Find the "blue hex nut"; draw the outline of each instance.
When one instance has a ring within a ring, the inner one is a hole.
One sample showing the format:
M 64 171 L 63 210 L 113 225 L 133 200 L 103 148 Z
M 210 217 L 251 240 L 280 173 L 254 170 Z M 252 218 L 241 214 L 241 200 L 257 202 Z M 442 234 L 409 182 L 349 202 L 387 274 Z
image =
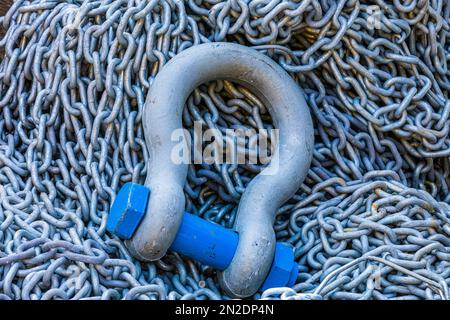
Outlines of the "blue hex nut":
M 267 289 L 281 286 L 292 287 L 295 283 L 298 273 L 298 266 L 294 259 L 294 255 L 292 247 L 286 244 L 277 242 L 276 246 L 274 259 L 270 270 L 268 275 L 265 281 L 260 289 L 261 292 Z
M 106 227 L 108 231 L 123 239 L 130 239 L 144 216 L 146 212 L 147 204 L 150 195 L 150 191 L 147 187 L 133 183 L 126 183 L 119 191 L 111 208 L 107 221 Z

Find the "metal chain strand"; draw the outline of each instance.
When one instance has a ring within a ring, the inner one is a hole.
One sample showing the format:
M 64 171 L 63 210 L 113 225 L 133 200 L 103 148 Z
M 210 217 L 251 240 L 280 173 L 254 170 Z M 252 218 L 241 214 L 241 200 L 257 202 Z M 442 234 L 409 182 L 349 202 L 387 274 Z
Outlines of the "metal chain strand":
M 449 40 L 450 4 L 444 0 L 391 1 L 331 0 L 15 0 L 0 19 L 0 205 L 0 299 L 228 299 L 217 284 L 216 271 L 173 253 L 153 263 L 141 263 L 130 256 L 122 242 L 104 230 L 108 211 L 120 187 L 127 182 L 144 183 L 147 154 L 141 120 L 145 98 L 157 73 L 166 62 L 185 49 L 204 42 L 227 41 L 251 46 L 276 60 L 302 86 L 314 119 L 316 141 L 312 165 L 303 186 L 278 212 L 275 227 L 278 239 L 293 244 L 300 271 L 294 288 L 277 288 L 255 295 L 254 299 L 448 299 L 450 279 L 450 160 Z M 229 128 L 272 128 L 271 119 L 263 103 L 245 88 L 227 81 L 216 81 L 199 86 L 188 99 L 183 114 L 184 127 L 193 131 L 194 122 L 222 132 Z M 256 165 L 204 164 L 190 166 L 185 190 L 186 210 L 231 229 L 238 204 L 247 185 L 262 167 Z

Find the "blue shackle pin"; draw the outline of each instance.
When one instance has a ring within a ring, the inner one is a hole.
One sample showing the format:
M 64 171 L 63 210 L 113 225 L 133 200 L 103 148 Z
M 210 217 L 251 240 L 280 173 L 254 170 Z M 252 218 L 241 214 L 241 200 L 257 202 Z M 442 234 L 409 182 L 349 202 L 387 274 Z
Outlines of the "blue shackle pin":
M 233 231 L 189 213 L 185 212 L 181 225 L 169 250 L 173 251 L 219 270 L 224 270 L 230 265 L 238 245 L 239 237 L 237 233 Z M 126 183 L 119 192 L 111 208 L 106 227 L 108 231 L 125 240 L 131 238 L 145 214 L 150 193 L 148 187 L 133 183 Z M 290 287 L 294 285 L 298 274 L 298 266 L 294 260 L 293 248 L 279 241 L 276 245 L 274 259 L 268 275 L 260 289 L 260 291 L 276 287 Z

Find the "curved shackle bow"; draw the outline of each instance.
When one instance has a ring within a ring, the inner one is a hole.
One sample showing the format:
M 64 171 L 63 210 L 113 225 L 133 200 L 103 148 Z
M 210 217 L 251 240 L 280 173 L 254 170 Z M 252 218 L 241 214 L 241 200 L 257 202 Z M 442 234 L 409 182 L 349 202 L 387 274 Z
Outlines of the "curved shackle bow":
M 187 176 L 187 164 L 174 164 L 171 160 L 171 152 L 178 143 L 170 140 L 173 131 L 182 128 L 182 111 L 187 99 L 193 90 L 203 83 L 219 79 L 232 81 L 247 87 L 266 105 L 279 132 L 278 148 L 273 155 L 278 157 L 280 164 L 275 175 L 263 173 L 267 170 L 274 169 L 272 162 L 250 182 L 241 198 L 234 227 L 239 236 L 238 247 L 230 265 L 218 277 L 223 289 L 232 296 L 241 298 L 253 295 L 265 280 L 273 261 L 276 240 L 273 225 L 276 213 L 280 206 L 297 191 L 307 174 L 312 157 L 314 137 L 311 116 L 301 90 L 295 82 L 283 69 L 267 56 L 247 47 L 230 43 L 209 43 L 192 47 L 182 52 L 169 61 L 156 76 L 148 94 L 143 113 L 143 124 L 149 159 L 145 184 L 151 191 L 146 213 L 142 221 L 131 239 L 126 242 L 131 253 L 140 260 L 149 261 L 160 259 L 166 252 L 174 240 L 181 223 L 185 207 L 185 200 L 183 189 Z

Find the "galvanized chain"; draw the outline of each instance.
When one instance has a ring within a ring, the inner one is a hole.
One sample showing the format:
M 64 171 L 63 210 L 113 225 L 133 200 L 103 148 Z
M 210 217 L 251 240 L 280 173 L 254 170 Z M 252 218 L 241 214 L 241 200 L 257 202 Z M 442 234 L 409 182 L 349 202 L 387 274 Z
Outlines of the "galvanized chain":
M 0 20 L 5 35 L 0 41 L 0 299 L 224 299 L 213 270 L 172 253 L 157 262 L 142 264 L 130 256 L 121 241 L 104 230 L 108 211 L 120 187 L 127 182 L 144 182 L 147 156 L 141 123 L 143 104 L 154 77 L 165 63 L 182 50 L 203 42 L 230 41 L 253 47 L 274 59 L 296 79 L 304 90 L 315 121 L 316 139 L 313 163 L 303 187 L 279 211 L 275 227 L 278 239 L 292 243 L 301 271 L 294 288 L 271 289 L 254 297 L 265 299 L 448 299 L 450 278 L 450 191 L 449 88 L 448 78 L 450 5 L 442 0 L 391 1 L 325 0 L 280 1 L 272 0 L 150 0 L 17 0 Z M 245 88 L 227 81 L 216 81 L 200 86 L 189 98 L 183 114 L 184 126 L 191 131 L 195 120 L 205 128 L 272 128 L 271 120 L 263 103 Z M 190 165 L 185 191 L 188 211 L 231 228 L 240 196 L 261 167 L 257 165 Z

